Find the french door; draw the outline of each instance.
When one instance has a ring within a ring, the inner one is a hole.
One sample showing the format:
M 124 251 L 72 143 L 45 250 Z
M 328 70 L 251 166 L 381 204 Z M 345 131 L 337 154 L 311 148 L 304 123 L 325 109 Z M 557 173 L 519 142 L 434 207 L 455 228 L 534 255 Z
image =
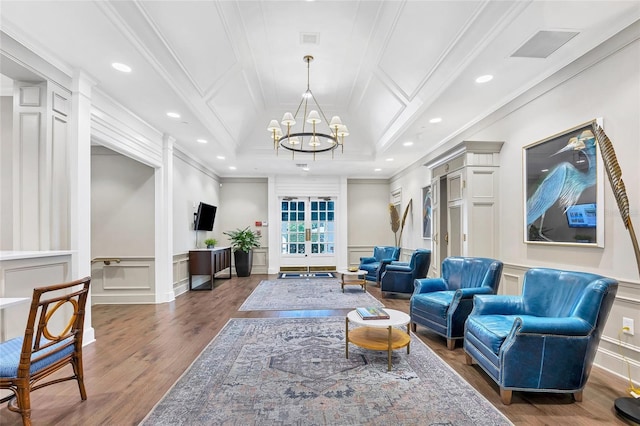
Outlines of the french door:
M 336 202 L 328 198 L 296 197 L 285 197 L 280 200 L 280 253 L 282 266 L 335 266 L 336 216 Z

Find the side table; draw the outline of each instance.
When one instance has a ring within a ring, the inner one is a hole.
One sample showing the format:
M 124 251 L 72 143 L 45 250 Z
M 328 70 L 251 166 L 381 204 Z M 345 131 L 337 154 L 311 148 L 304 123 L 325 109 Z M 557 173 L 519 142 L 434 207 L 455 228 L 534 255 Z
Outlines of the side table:
M 391 371 L 391 358 L 392 350 L 407 347 L 407 354 L 410 354 L 410 316 L 403 312 L 391 309 L 383 308 L 389 315 L 390 319 L 368 320 L 362 319 L 355 309 L 348 313 L 345 321 L 346 325 L 346 337 L 345 341 L 346 349 L 346 357 L 348 360 L 349 352 L 349 343 L 352 343 L 362 348 L 372 350 L 386 350 L 388 353 L 388 371 Z M 349 331 L 349 322 L 362 327 L 355 328 Z M 406 326 L 406 332 L 395 327 Z
M 345 285 L 357 285 L 361 286 L 362 290 L 366 293 L 366 277 L 367 271 L 359 269 L 355 271 L 345 270 L 336 271 L 341 274 L 341 286 L 343 294 Z M 347 280 L 345 280 L 345 276 L 350 278 Z

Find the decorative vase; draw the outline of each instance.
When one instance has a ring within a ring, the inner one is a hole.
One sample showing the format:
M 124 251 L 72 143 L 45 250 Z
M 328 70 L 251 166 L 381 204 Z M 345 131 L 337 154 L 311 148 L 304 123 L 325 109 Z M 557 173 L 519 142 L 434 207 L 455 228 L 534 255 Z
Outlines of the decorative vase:
M 238 277 L 247 277 L 251 275 L 252 264 L 253 258 L 253 251 L 245 252 L 240 250 L 234 251 L 234 256 L 236 273 Z
M 207 249 L 212 249 L 216 246 L 213 245 L 207 245 Z

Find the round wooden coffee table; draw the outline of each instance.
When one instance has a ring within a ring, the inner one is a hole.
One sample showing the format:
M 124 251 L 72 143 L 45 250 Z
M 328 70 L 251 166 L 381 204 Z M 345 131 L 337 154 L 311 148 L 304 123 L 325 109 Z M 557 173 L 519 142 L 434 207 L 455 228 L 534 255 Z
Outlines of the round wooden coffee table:
M 389 315 L 390 319 L 362 319 L 356 310 L 349 312 L 346 318 L 346 357 L 348 360 L 349 352 L 349 343 L 352 343 L 362 348 L 372 350 L 386 350 L 388 353 L 388 371 L 391 371 L 391 358 L 392 350 L 407 347 L 407 354 L 410 354 L 410 316 L 403 312 L 387 308 L 383 308 Z M 361 327 L 354 328 L 350 331 L 349 326 L 350 322 Z M 401 327 L 406 325 L 406 332 L 394 327 Z
M 343 294 L 345 285 L 357 285 L 361 286 L 362 290 L 366 292 L 366 277 L 367 271 L 358 269 L 358 270 L 353 271 L 345 269 L 336 271 L 341 274 L 341 286 Z M 345 276 L 351 278 L 345 281 Z

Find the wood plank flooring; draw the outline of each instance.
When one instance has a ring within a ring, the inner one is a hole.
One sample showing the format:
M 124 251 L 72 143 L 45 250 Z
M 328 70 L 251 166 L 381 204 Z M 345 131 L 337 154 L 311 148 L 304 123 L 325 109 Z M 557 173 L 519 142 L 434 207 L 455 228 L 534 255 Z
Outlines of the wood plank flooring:
M 262 279 L 275 279 L 275 276 L 255 275 L 248 277 L 217 281 L 214 291 L 189 292 L 180 296 L 172 303 L 157 305 L 95 305 L 92 311 L 96 342 L 84 348 L 85 383 L 89 399 L 81 402 L 76 382 L 66 382 L 41 389 L 32 394 L 32 420 L 34 425 L 137 425 L 217 334 L 230 318 L 291 317 L 309 317 L 346 314 L 347 310 L 281 311 L 262 311 L 238 312 L 239 307 Z M 501 405 L 497 385 L 478 367 L 465 365 L 463 349 L 459 343 L 454 351 L 447 350 L 445 340 L 419 326 L 416 334 L 447 363 L 512 421 L 515 425 L 619 425 L 632 424 L 617 416 L 613 407 L 614 399 L 624 395 L 625 381 L 597 367 L 593 369 L 581 403 L 573 403 L 570 396 L 514 392 L 513 403 L 509 406 Z M 9 411 L 4 403 L 0 411 L 0 425 L 21 425 L 20 415 Z M 393 297 L 382 299 L 386 307 L 408 312 L 408 298 Z M 380 300 L 380 288 L 368 286 L 367 290 Z

